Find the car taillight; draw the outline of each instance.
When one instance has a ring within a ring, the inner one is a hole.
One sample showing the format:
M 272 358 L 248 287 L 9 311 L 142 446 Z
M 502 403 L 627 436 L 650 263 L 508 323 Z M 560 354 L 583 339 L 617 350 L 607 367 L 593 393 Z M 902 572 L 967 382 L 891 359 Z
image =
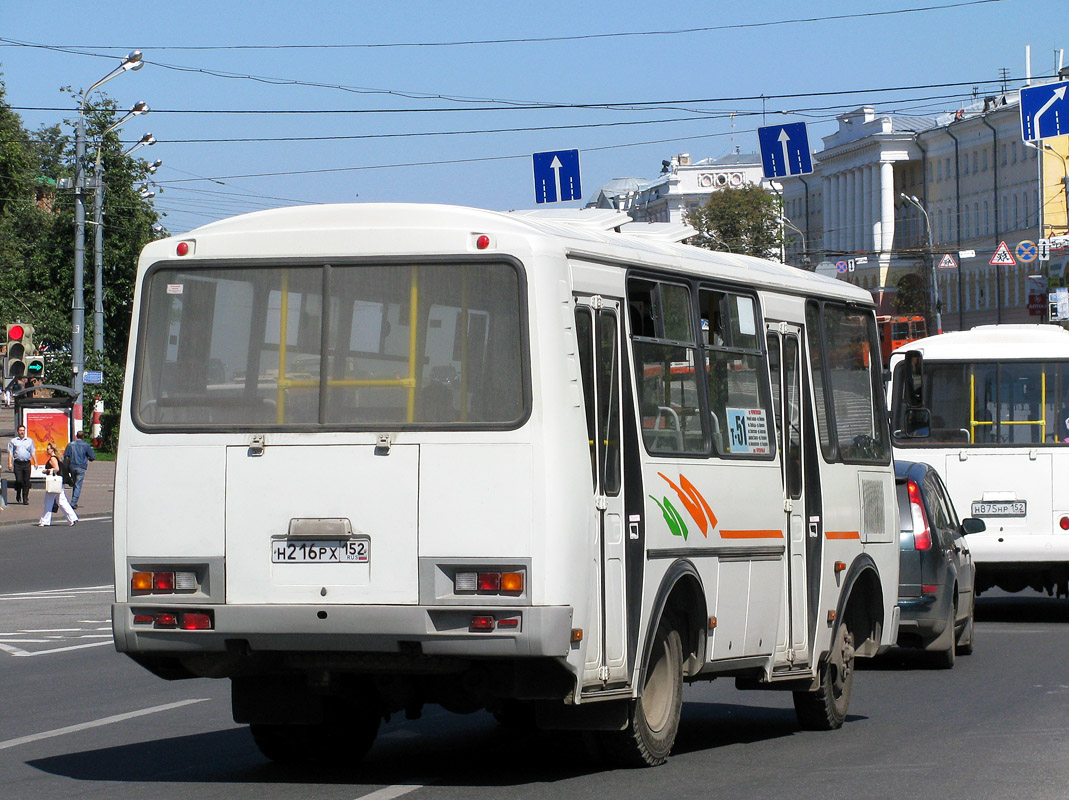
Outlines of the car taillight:
M 909 480 L 907 484 L 913 530 L 914 546 L 916 550 L 922 551 L 931 549 L 932 541 L 930 530 L 924 509 L 919 487 L 913 480 Z

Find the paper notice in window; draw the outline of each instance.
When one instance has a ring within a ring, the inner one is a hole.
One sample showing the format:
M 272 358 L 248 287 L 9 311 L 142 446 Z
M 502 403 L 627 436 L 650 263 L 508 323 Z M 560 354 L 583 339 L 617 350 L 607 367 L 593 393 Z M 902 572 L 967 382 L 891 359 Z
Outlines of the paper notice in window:
M 727 408 L 726 413 L 728 425 L 728 440 L 729 452 L 733 454 L 744 454 L 767 455 L 770 451 L 770 446 L 766 412 L 759 408 Z

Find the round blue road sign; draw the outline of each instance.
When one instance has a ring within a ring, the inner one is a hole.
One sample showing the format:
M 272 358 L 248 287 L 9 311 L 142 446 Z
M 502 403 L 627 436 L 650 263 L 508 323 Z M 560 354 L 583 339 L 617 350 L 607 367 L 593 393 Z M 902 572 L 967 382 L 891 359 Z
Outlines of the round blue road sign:
M 1028 240 L 1024 240 L 1019 243 L 1016 248 L 1016 254 L 1018 259 L 1022 262 L 1027 263 L 1036 259 L 1038 254 L 1037 246 L 1035 242 Z

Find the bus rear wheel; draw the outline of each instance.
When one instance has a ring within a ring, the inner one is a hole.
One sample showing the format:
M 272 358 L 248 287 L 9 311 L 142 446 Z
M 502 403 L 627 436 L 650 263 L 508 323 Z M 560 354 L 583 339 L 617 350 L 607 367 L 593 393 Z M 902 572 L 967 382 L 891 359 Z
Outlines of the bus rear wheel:
M 841 727 L 846 718 L 853 682 L 855 662 L 854 637 L 845 619 L 837 628 L 830 651 L 819 671 L 819 684 L 816 691 L 795 691 L 793 697 L 797 717 L 803 729 L 812 730 L 832 730 Z
M 621 761 L 632 766 L 655 766 L 665 763 L 672 749 L 678 731 L 682 702 L 682 646 L 679 632 L 667 620 L 662 619 L 658 627 L 650 656 L 640 697 L 630 704 L 628 727 L 624 730 L 613 735 L 615 745 L 613 749 Z

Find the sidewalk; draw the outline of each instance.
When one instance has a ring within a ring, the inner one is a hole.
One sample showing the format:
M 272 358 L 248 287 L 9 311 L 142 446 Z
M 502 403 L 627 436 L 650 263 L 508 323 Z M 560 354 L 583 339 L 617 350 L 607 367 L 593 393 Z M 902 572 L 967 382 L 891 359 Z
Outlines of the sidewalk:
M 15 504 L 15 490 L 13 484 L 13 474 L 7 468 L 7 444 L 15 434 L 14 412 L 12 408 L 0 408 L 0 477 L 8 479 L 9 487 L 7 494 L 8 505 L 0 511 L 0 527 L 23 524 L 36 524 L 41 516 L 44 497 L 44 490 L 38 484 L 31 488 L 28 505 Z M 84 480 L 77 513 L 80 519 L 110 517 L 112 512 L 114 489 L 115 462 L 97 460 L 89 464 Z M 67 526 L 66 520 L 61 511 L 53 514 L 53 526 Z M 71 497 L 71 487 L 66 487 L 67 498 Z

